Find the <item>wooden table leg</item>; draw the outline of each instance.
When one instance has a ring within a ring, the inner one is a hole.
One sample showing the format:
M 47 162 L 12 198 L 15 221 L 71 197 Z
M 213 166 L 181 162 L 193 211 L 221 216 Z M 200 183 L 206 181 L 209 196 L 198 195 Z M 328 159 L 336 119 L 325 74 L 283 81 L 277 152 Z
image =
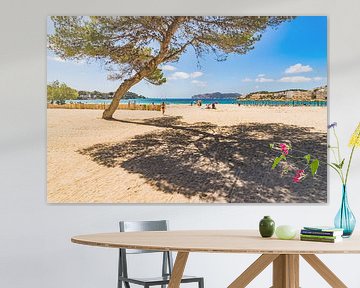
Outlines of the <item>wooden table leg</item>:
M 302 254 L 301 256 L 316 270 L 331 287 L 338 288 L 347 288 L 347 286 L 329 269 L 316 255 L 312 254 Z
M 294 288 L 299 288 L 299 255 L 296 255 L 292 254 L 290 255 L 286 255 L 288 256 L 289 278 L 289 287 Z
M 186 264 L 188 258 L 189 252 L 178 252 L 176 258 L 173 269 L 168 287 L 169 288 L 179 288 Z
M 228 288 L 243 288 L 245 287 L 255 278 L 270 264 L 280 255 L 277 254 L 263 254 L 244 271 L 239 277 L 228 286 Z
M 282 254 L 274 260 L 273 265 L 273 284 L 272 288 L 299 288 L 299 255 L 289 254 Z

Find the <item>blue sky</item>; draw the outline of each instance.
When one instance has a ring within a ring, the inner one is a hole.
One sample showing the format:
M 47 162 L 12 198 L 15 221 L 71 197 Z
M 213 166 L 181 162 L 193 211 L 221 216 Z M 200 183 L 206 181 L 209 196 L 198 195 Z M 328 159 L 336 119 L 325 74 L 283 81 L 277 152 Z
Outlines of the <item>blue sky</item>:
M 188 98 L 195 94 L 217 92 L 229 92 L 246 93 L 263 90 L 271 91 L 296 88 L 309 89 L 327 84 L 327 16 L 300 16 L 291 21 L 282 24 L 276 29 L 269 28 L 263 35 L 261 40 L 255 44 L 255 48 L 245 55 L 230 55 L 226 62 L 217 62 L 214 55 L 210 54 L 200 59 L 200 68 L 191 48 L 183 54 L 179 62 L 175 63 L 169 63 L 163 67 L 164 73 L 168 80 L 166 84 L 159 86 L 155 86 L 143 81 L 134 86 L 130 91 L 152 98 Z M 48 59 L 47 82 L 57 80 L 79 90 L 95 90 L 106 92 L 114 91 L 120 85 L 119 81 L 107 81 L 107 72 L 99 63 L 93 63 L 65 61 L 55 56 L 52 52 L 48 50 L 47 61 Z M 48 32 L 51 33 L 53 27 L 49 19 L 48 24 Z

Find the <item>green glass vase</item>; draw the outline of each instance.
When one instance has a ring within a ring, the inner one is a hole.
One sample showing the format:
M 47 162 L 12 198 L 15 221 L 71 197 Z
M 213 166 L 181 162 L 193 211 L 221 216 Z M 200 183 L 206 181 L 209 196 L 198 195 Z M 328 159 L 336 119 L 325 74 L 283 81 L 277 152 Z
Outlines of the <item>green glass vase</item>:
M 265 238 L 268 237 L 272 237 L 274 233 L 275 229 L 275 223 L 271 218 L 270 216 L 264 216 L 264 217 L 259 223 L 259 231 L 261 236 Z

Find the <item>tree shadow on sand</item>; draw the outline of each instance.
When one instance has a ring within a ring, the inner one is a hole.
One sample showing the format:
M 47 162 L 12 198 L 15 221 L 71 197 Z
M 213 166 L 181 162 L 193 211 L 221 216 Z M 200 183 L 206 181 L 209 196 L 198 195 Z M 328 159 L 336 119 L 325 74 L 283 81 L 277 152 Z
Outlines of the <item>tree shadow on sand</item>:
M 166 128 L 158 131 L 137 136 L 125 142 L 97 144 L 79 151 L 100 165 L 108 167 L 122 167 L 130 173 L 140 174 L 149 183 L 165 193 L 175 194 L 180 193 L 187 197 L 197 196 L 206 202 L 251 203 L 267 203 L 271 202 L 282 203 L 288 202 L 307 203 L 324 203 L 327 199 L 327 188 L 326 184 L 327 174 L 326 164 L 322 163 L 315 178 L 309 177 L 300 184 L 291 183 L 293 175 L 280 176 L 280 170 L 270 170 L 275 154 L 269 149 L 269 144 L 290 140 L 293 146 L 298 149 L 312 153 L 321 159 L 326 159 L 327 151 L 326 145 L 327 141 L 326 133 L 313 132 L 308 128 L 279 124 L 262 124 L 254 123 L 231 126 L 219 126 L 209 123 L 201 123 L 189 124 L 181 121 L 181 117 L 162 117 L 151 119 L 134 121 L 116 120 L 122 122 Z

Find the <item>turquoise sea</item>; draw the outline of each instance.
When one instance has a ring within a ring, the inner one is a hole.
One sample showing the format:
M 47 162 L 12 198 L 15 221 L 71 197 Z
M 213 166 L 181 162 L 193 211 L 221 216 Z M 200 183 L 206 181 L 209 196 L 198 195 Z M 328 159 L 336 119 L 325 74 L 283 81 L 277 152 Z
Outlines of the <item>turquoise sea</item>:
M 328 102 L 324 101 L 287 101 L 265 100 L 248 100 L 226 99 L 203 99 L 202 102 L 204 104 L 218 103 L 219 104 L 235 104 L 251 106 L 326 106 Z M 120 103 L 125 104 L 129 103 L 144 104 L 160 104 L 164 101 L 167 105 L 171 104 L 174 105 L 178 104 L 191 105 L 191 103 L 195 103 L 196 100 L 188 98 L 179 98 L 175 99 L 167 98 L 169 99 L 151 98 L 147 98 L 145 99 L 133 99 L 121 100 Z M 73 103 L 96 104 L 110 104 L 111 99 L 93 99 L 89 100 L 69 100 L 65 103 Z
M 245 100 L 241 99 L 243 100 L 238 100 L 237 103 L 242 106 L 306 106 L 319 107 L 323 107 L 327 106 L 327 101 L 309 101 L 289 100 L 285 101 L 271 100 Z
M 130 102 L 132 103 L 136 102 L 136 104 L 160 104 L 164 102 L 169 105 L 170 104 L 181 104 L 190 105 L 191 103 L 195 103 L 196 100 L 189 98 L 178 98 L 174 99 L 168 98 L 169 99 L 153 98 L 147 98 L 145 99 L 133 99 L 121 100 L 120 103 L 122 104 L 126 104 Z M 91 100 L 69 100 L 65 102 L 67 103 L 71 103 L 69 102 L 75 103 L 98 104 L 109 104 L 111 101 L 111 99 L 93 99 Z M 236 104 L 238 100 L 234 99 L 206 99 L 202 100 L 203 105 L 204 104 L 210 104 L 216 102 L 220 104 Z

